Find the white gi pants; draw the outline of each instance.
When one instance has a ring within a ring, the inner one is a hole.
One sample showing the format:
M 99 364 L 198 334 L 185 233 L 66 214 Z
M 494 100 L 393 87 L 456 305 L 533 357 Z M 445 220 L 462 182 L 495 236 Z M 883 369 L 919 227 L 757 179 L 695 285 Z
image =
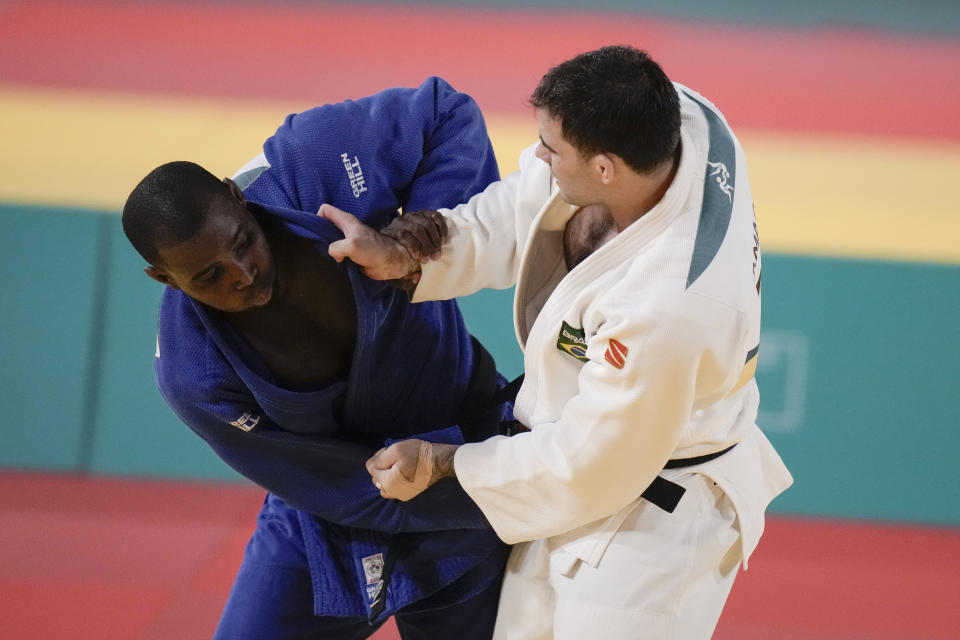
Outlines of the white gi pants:
M 677 470 L 662 475 L 686 488 L 686 492 L 672 515 L 642 499 L 614 536 L 595 567 L 542 539 L 515 545 L 508 563 L 498 611 L 494 640 L 605 640 L 652 639 L 701 640 L 711 637 L 740 565 L 741 549 L 736 511 L 726 494 L 708 476 Z

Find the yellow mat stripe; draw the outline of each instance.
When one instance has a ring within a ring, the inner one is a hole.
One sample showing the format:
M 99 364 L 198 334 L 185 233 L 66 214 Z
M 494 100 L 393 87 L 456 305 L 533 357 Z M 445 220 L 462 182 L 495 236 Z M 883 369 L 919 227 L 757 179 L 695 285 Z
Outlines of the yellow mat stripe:
M 769 251 L 960 263 L 960 204 L 951 187 L 960 173 L 960 145 L 954 142 L 919 142 L 746 132 L 739 136 L 746 150 L 762 244 Z
M 751 380 L 755 376 L 758 360 L 757 354 L 753 356 L 744 366 L 738 379 L 734 386 L 728 393 L 726 397 L 728 398 L 737 392 Z
M 746 150 L 763 245 L 766 251 L 956 263 L 960 260 L 960 205 L 949 187 L 960 173 L 960 145 L 954 142 L 920 142 L 740 131 L 740 138 Z M 97 208 L 118 212 L 130 188 L 154 166 L 173 159 L 193 159 L 218 174 L 227 175 L 260 150 L 261 142 L 275 130 L 285 114 L 309 107 L 305 104 L 148 97 L 134 95 L 33 90 L 0 87 L 0 140 L 4 140 L 0 163 L 0 201 Z M 504 174 L 515 169 L 518 152 L 537 137 L 532 116 L 487 113 L 488 126 Z

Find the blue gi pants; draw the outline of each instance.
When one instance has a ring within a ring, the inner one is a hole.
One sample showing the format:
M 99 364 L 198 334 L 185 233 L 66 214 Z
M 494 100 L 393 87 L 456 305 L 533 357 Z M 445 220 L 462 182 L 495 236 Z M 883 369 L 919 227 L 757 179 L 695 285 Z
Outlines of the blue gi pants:
M 273 496 L 268 496 L 258 522 L 258 526 L 247 548 L 213 640 L 361 640 L 375 633 L 381 624 L 371 626 L 365 617 L 350 618 L 313 615 L 313 590 L 299 523 L 295 512 Z M 466 601 L 450 605 L 442 591 L 402 609 L 394 617 L 403 640 L 489 640 L 492 636 L 498 605 L 501 582 L 499 576 L 479 593 Z M 472 579 L 469 572 L 459 580 Z

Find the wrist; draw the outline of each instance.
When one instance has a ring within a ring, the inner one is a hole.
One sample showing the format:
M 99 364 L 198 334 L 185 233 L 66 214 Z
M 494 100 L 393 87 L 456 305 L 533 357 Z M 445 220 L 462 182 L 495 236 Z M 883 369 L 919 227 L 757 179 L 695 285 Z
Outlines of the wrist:
M 422 276 L 422 266 L 420 262 L 416 261 L 415 265 L 409 273 L 403 278 L 415 287 L 418 285 L 420 280 Z
M 398 239 L 391 236 L 387 236 L 394 241 L 401 251 L 402 261 L 405 267 L 402 267 L 403 274 L 398 278 L 415 285 L 419 282 L 422 271 L 422 266 L 420 261 L 407 246 L 400 242 Z
M 455 476 L 454 457 L 459 445 L 435 443 L 424 443 L 431 447 L 432 467 L 431 484 L 442 478 Z

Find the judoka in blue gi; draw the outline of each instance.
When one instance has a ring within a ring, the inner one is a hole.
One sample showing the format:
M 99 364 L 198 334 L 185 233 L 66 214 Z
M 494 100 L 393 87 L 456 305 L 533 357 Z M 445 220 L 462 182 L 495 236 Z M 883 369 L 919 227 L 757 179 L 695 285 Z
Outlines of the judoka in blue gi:
M 131 193 L 123 211 L 124 231 L 148 263 L 147 274 L 166 285 L 159 313 L 155 369 L 160 392 L 178 416 L 233 468 L 269 491 L 215 636 L 229 640 L 285 638 L 365 638 L 393 614 L 404 639 L 485 638 L 491 636 L 507 549 L 454 479 L 442 482 L 411 503 L 383 499 L 370 483 L 363 462 L 388 441 L 416 435 L 440 442 L 480 441 L 494 434 L 513 409 L 498 391 L 505 385 L 487 353 L 469 334 L 454 300 L 413 305 L 401 289 L 365 278 L 351 263 L 338 264 L 328 257 L 327 246 L 343 235 L 316 212 L 323 202 L 351 211 L 373 227 L 387 229 L 399 210 L 435 209 L 465 201 L 499 176 L 481 114 L 473 99 L 434 77 L 415 89 L 390 89 L 363 99 L 324 106 L 290 116 L 264 146 L 262 155 L 233 180 L 220 180 L 194 163 L 173 162 L 154 169 Z

